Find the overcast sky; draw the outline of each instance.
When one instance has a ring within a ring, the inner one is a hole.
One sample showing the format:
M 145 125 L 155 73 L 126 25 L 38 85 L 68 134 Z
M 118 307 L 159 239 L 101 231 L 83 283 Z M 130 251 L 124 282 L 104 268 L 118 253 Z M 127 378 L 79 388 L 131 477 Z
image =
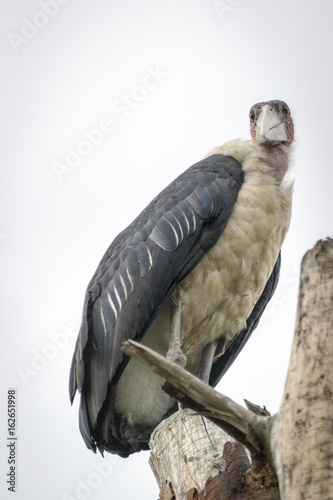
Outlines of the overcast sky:
M 7 440 L 7 389 L 17 389 L 16 500 L 41 499 L 157 500 L 158 489 L 148 463 L 148 451 L 125 460 L 109 455 L 104 460 L 86 449 L 77 426 L 78 398 L 71 408 L 68 396 L 68 374 L 78 328 L 85 289 L 108 244 L 171 180 L 217 145 L 237 137 L 249 138 L 248 112 L 253 103 L 274 98 L 287 101 L 295 121 L 296 145 L 293 173 L 295 184 L 292 224 L 282 251 L 283 263 L 279 287 L 261 323 L 235 364 L 218 386 L 219 390 L 240 403 L 244 397 L 277 413 L 283 391 L 295 321 L 299 270 L 302 255 L 320 239 L 332 235 L 333 182 L 332 147 L 332 2 L 303 0 L 172 0 L 161 2 L 150 0 L 1 0 L 1 153 L 2 157 L 0 238 L 2 347 L 1 351 L 0 498 L 14 498 L 7 490 L 6 475 L 9 470 Z

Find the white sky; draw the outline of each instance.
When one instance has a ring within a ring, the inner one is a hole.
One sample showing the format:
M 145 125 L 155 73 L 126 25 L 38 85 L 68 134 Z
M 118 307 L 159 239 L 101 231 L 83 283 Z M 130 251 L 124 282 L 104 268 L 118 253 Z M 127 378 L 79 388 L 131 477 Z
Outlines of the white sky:
M 278 291 L 255 334 L 218 389 L 239 402 L 244 398 L 278 412 L 286 374 L 295 320 L 299 268 L 302 255 L 320 239 L 332 235 L 332 196 L 333 174 L 331 154 L 332 138 L 332 2 L 308 0 L 227 0 L 218 2 L 199 0 L 139 1 L 121 0 L 2 0 L 1 33 L 2 78 L 1 83 L 1 151 L 2 155 L 0 240 L 1 270 L 1 321 L 3 344 L 1 352 L 0 498 L 13 498 L 7 490 L 7 388 L 17 388 L 17 500 L 42 499 L 157 500 L 158 490 L 148 464 L 148 453 L 141 453 L 125 460 L 107 456 L 108 469 L 96 470 L 104 462 L 85 448 L 77 426 L 78 399 L 71 409 L 68 396 L 68 373 L 78 327 L 85 288 L 109 243 L 148 203 L 167 184 L 216 145 L 237 137 L 249 138 L 248 110 L 256 102 L 271 99 L 284 99 L 293 111 L 296 133 L 294 212 L 291 227 L 283 248 L 283 264 Z M 56 162 L 66 165 L 66 154 L 77 149 L 76 165 L 61 175 L 55 173 Z M 89 137 L 96 143 L 87 147 L 87 137 L 95 127 L 104 127 L 104 131 Z

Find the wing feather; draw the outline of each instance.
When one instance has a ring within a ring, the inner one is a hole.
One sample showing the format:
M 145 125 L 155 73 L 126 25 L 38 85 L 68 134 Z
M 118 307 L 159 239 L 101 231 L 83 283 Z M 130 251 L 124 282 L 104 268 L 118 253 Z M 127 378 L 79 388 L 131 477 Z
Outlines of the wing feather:
M 77 387 L 81 392 L 80 421 L 81 431 L 87 444 L 93 449 L 98 445 L 98 419 L 112 384 L 126 364 L 121 348 L 122 343 L 129 338 L 141 338 L 179 282 L 190 272 L 221 235 L 229 218 L 243 180 L 243 172 L 241 166 L 234 158 L 221 155 L 213 155 L 194 165 L 182 174 L 153 200 L 147 207 L 110 245 L 88 287 L 85 300 L 82 323 L 73 359 L 70 380 L 70 393 L 73 400 Z

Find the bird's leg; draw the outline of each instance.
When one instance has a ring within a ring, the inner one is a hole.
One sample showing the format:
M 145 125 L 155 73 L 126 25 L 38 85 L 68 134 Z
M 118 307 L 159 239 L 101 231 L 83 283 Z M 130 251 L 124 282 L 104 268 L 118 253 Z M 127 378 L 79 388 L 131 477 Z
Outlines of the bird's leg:
M 170 332 L 169 347 L 166 356 L 170 360 L 184 368 L 186 365 L 187 358 L 183 353 L 180 346 L 181 326 L 181 301 L 179 297 L 177 297 L 175 302 L 171 302 L 170 325 Z
M 199 379 L 208 384 L 211 370 L 217 345 L 217 340 L 216 340 L 211 343 L 207 344 L 204 349 L 197 376 Z

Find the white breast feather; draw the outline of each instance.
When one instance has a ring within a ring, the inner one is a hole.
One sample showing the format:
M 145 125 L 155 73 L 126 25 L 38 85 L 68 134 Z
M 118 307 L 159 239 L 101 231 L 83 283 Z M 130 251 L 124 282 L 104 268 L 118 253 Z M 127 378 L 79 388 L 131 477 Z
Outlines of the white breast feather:
M 246 326 L 246 321 L 262 292 L 273 269 L 290 223 L 292 184 L 277 186 L 266 162 L 263 149 L 256 142 L 235 140 L 213 150 L 211 154 L 225 154 L 236 158 L 242 165 L 245 175 L 238 197 L 228 223 L 220 239 L 211 250 L 207 253 L 196 267 L 181 283 L 182 313 L 182 348 L 186 355 L 202 349 L 205 345 L 222 336 L 228 341 Z

